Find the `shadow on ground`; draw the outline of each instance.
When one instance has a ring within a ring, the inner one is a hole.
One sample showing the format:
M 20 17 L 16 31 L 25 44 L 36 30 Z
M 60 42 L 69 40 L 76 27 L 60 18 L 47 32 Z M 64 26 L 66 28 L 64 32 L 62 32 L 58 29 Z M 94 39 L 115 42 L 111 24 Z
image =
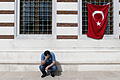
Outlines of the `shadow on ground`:
M 58 70 L 55 72 L 55 75 L 58 76 L 62 75 L 62 69 L 61 65 L 58 61 L 56 62 Z

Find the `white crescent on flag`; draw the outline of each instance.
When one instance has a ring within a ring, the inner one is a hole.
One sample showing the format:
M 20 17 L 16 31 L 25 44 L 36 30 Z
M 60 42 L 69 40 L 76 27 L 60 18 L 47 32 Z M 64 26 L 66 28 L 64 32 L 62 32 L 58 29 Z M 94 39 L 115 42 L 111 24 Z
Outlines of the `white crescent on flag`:
M 104 18 L 104 13 L 101 11 L 94 11 L 92 15 L 94 19 L 95 14 L 101 14 L 102 16 L 102 21 Z

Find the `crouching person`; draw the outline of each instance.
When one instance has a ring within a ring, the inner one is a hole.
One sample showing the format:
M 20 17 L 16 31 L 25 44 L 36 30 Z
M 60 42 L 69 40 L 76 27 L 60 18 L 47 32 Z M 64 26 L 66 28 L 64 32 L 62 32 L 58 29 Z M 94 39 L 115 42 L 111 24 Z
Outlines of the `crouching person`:
M 46 76 L 47 76 L 47 74 L 48 70 L 53 78 L 55 75 L 55 71 L 57 70 L 56 61 L 55 54 L 54 53 L 47 50 L 46 52 L 45 50 L 45 52 L 41 54 L 41 65 L 39 66 L 41 73 L 42 71 L 42 77 L 41 75 L 42 78 Z

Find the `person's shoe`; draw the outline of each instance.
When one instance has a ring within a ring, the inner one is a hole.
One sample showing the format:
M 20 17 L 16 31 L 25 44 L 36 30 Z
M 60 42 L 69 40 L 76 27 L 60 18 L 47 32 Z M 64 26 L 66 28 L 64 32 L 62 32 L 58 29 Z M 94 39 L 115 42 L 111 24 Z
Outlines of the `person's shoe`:
M 55 77 L 55 76 L 54 72 L 51 72 L 51 76 L 54 77 Z
M 44 74 L 40 77 L 42 78 L 46 77 L 46 74 Z

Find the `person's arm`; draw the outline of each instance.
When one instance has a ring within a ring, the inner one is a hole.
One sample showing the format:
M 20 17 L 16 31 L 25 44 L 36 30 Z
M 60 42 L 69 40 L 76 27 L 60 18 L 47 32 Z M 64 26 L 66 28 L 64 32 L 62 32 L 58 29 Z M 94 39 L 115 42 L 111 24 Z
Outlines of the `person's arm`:
M 53 62 L 49 65 L 46 67 L 46 71 L 47 70 L 51 67 L 56 64 L 56 61 L 55 56 L 56 55 L 52 54 L 52 58 Z
M 51 56 L 48 55 L 44 57 L 46 58 L 44 59 L 43 60 L 41 56 L 41 65 L 44 65 L 49 57 Z
M 54 61 L 44 69 L 48 70 L 50 67 L 51 67 L 56 64 L 56 61 Z

